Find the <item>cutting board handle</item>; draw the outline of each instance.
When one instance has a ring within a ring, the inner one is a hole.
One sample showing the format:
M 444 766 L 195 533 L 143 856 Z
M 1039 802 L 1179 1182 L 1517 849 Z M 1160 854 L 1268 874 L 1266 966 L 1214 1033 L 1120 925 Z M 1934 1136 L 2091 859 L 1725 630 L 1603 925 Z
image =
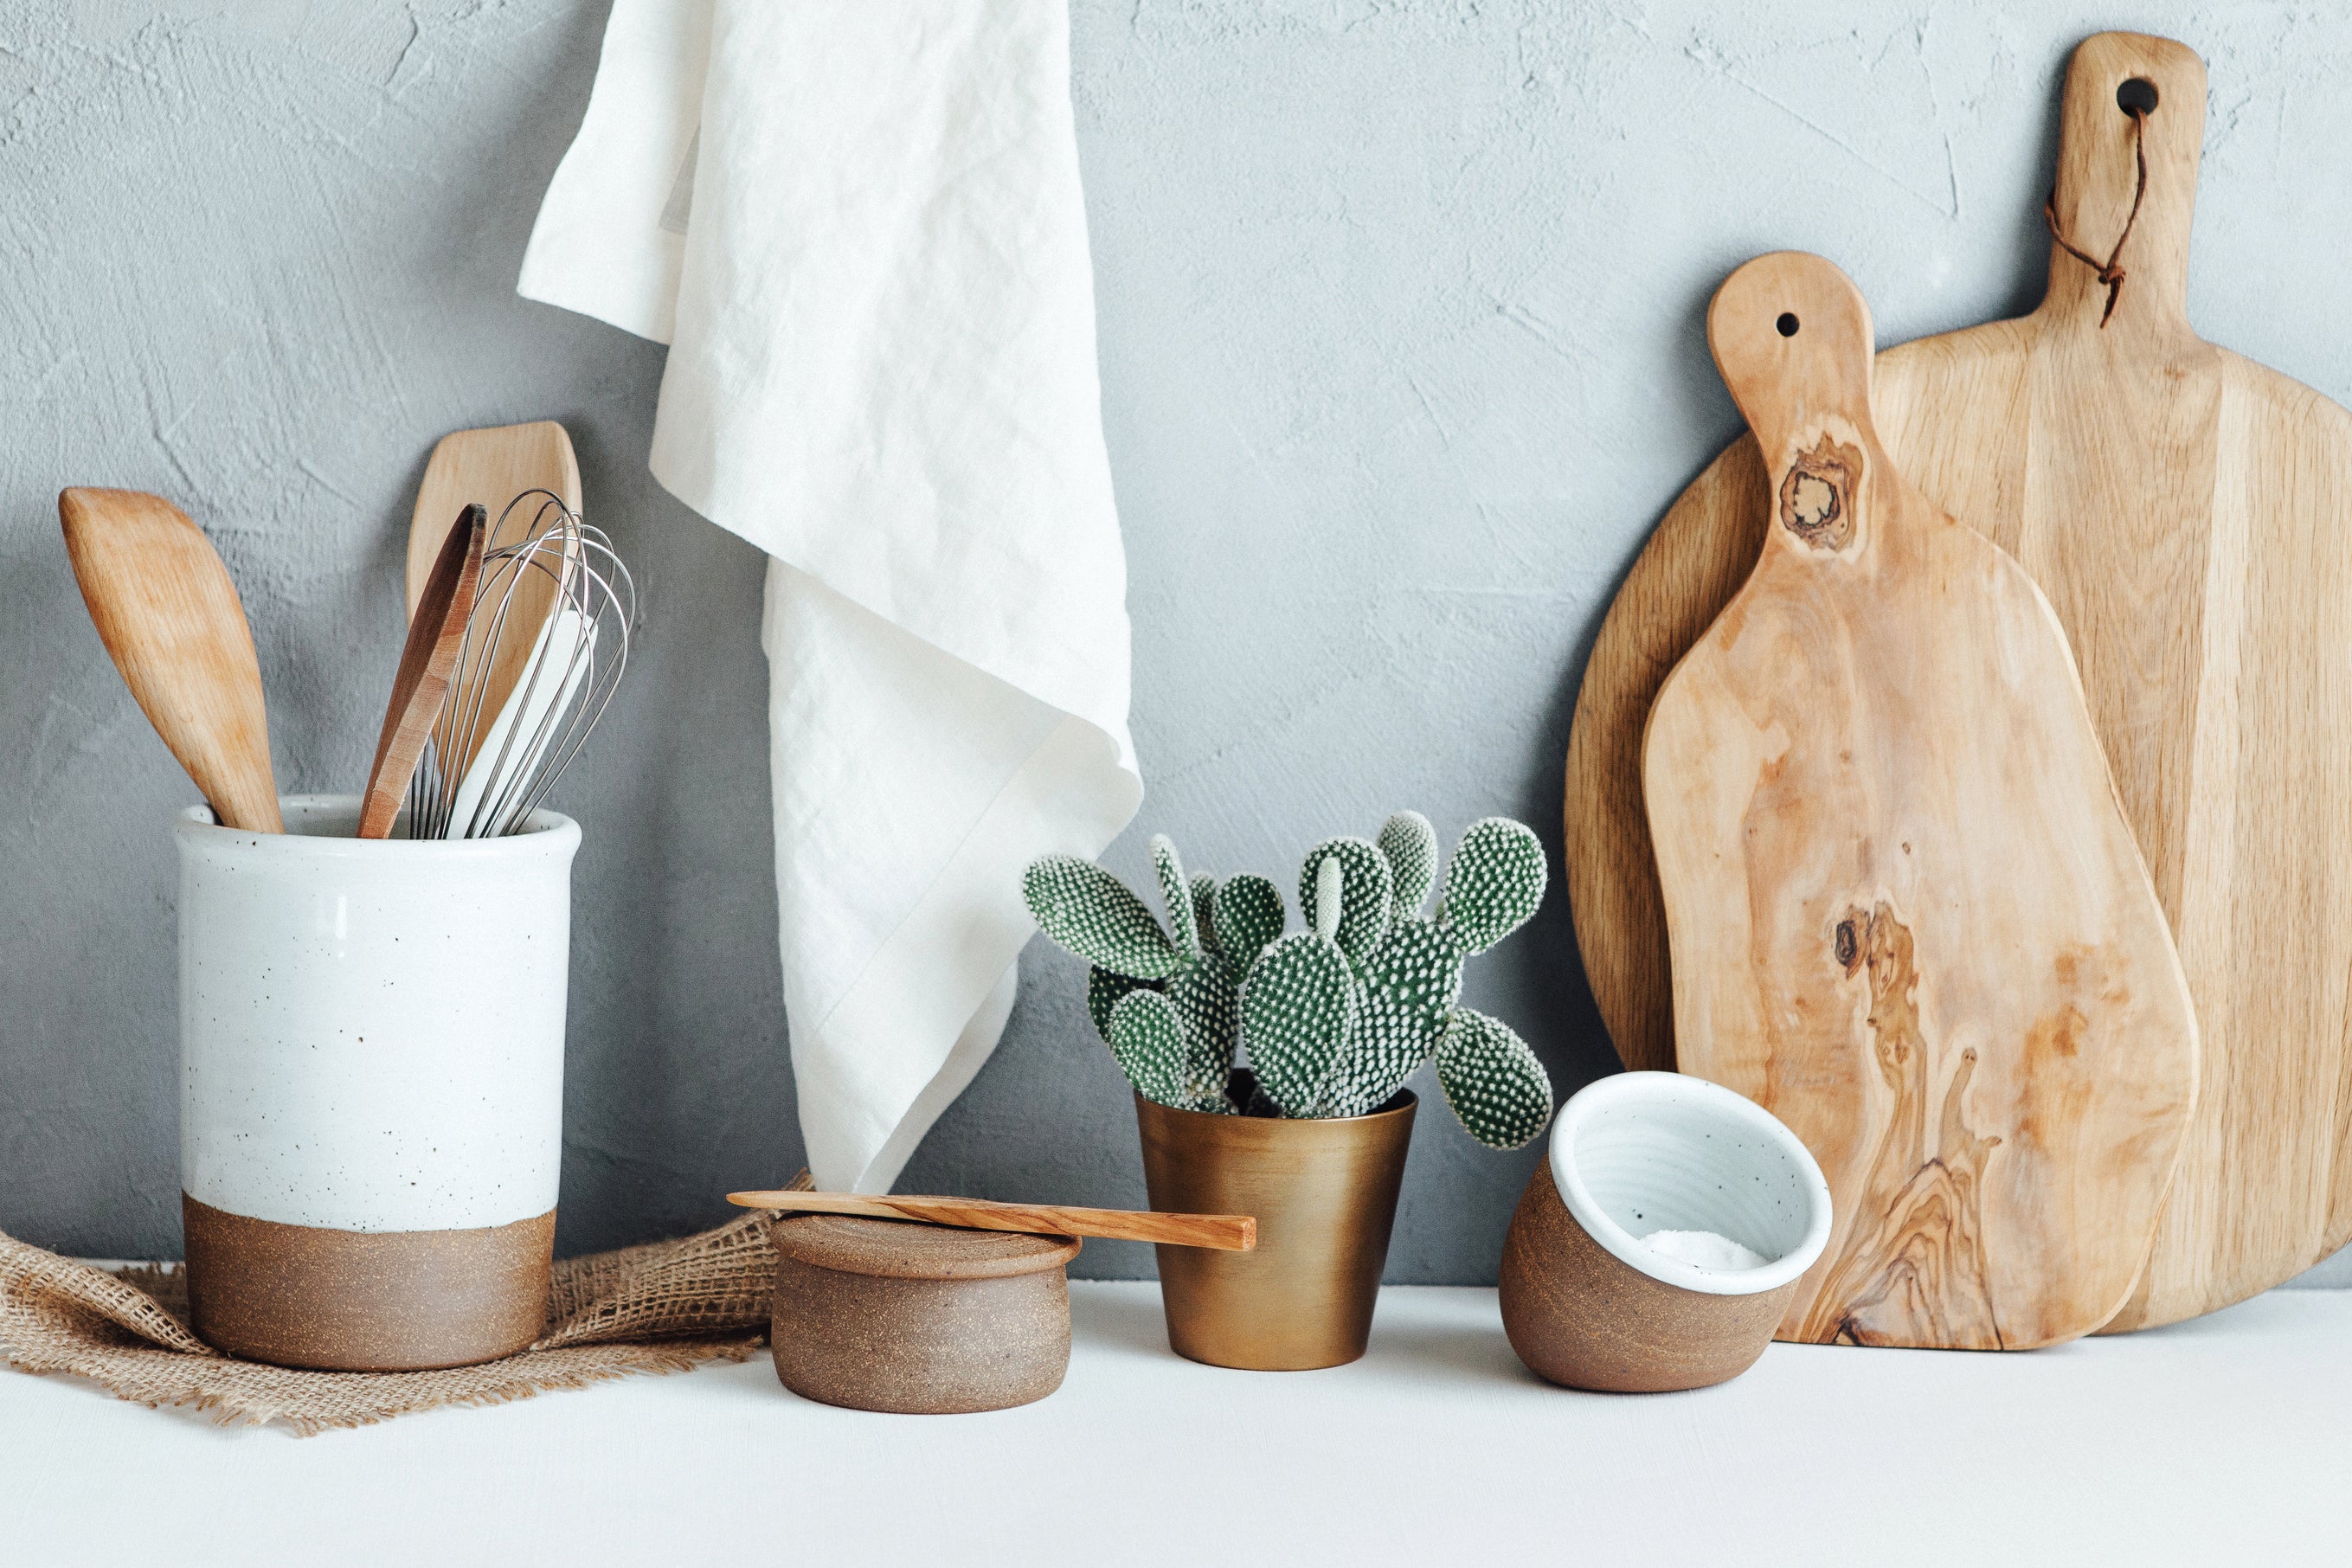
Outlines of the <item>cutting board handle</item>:
M 1763 451 L 1774 505 L 1771 537 L 1807 554 L 1858 552 L 1869 541 L 1864 479 L 1888 470 L 1872 423 L 1870 400 L 1874 337 L 1867 302 L 1839 268 L 1817 255 L 1790 251 L 1760 256 L 1733 271 L 1710 303 L 1706 331 L 1718 370 Z
M 2177 41 L 2142 34 L 2110 32 L 2091 36 L 2072 55 L 2062 95 L 2059 147 L 2051 208 L 2059 233 L 2082 251 L 2105 260 L 2130 224 L 2129 237 L 2116 260 L 2125 276 L 2107 331 L 2134 327 L 2186 329 L 2187 264 L 2206 108 L 2206 68 L 2197 53 Z M 2095 269 L 2053 240 L 2042 314 L 2096 329 L 2107 311 L 2109 289 Z M 2146 191 L 2133 217 L 2139 180 L 2135 141 L 2143 136 L 2147 172 Z M 2124 102 L 2146 103 L 2150 89 L 2156 100 L 2139 132 Z

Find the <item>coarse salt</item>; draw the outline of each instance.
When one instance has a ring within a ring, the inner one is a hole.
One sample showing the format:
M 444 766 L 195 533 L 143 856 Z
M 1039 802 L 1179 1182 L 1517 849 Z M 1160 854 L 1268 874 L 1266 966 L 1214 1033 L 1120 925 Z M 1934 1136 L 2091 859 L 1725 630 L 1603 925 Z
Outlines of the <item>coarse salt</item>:
M 1740 1243 L 1708 1230 L 1659 1230 L 1641 1237 L 1643 1244 L 1662 1255 L 1703 1268 L 1722 1271 L 1747 1270 L 1765 1267 L 1770 1260 Z

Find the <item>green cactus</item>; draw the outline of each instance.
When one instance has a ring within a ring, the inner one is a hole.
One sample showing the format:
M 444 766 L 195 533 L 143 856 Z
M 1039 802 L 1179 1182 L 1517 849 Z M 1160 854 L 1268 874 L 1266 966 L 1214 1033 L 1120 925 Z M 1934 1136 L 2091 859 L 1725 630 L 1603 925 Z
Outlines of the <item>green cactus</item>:
M 1255 888 L 1219 889 L 1210 876 L 1188 877 L 1172 841 L 1156 835 L 1149 847 L 1168 921 L 1167 927 L 1118 879 L 1088 862 L 1060 855 L 1040 857 L 1024 872 L 1024 900 L 1047 936 L 1090 963 L 1087 1002 L 1091 1018 L 1129 1079 L 1144 1097 L 1178 1109 L 1228 1114 L 1236 1112 L 1227 1092 L 1238 1035 L 1238 983 L 1244 965 L 1230 960 L 1216 939 L 1221 927 L 1254 935 L 1268 922 Z M 1278 934 L 1284 918 L 1278 895 L 1274 895 L 1270 927 Z M 1255 884 L 1272 893 L 1260 878 L 1235 878 L 1234 884 Z M 1214 913 L 1222 898 L 1232 906 L 1223 922 Z M 1262 940 L 1247 952 L 1254 960 Z
M 1349 982 L 1342 1003 L 1287 983 L 1277 997 L 1257 995 L 1260 970 L 1250 971 L 1242 991 L 1243 1039 L 1260 1086 L 1286 1116 L 1342 1117 L 1368 1114 L 1392 1098 L 1420 1064 L 1434 1059 L 1449 1102 L 1471 1135 L 1497 1148 L 1519 1147 L 1542 1129 L 1551 1111 L 1550 1083 L 1531 1049 L 1503 1024 L 1456 1006 L 1466 957 L 1492 947 L 1532 915 L 1542 896 L 1548 874 L 1539 841 L 1522 825 L 1495 817 L 1473 825 L 1454 849 L 1435 917 L 1420 914 L 1435 878 L 1435 837 L 1427 821 L 1417 813 L 1400 812 L 1384 824 L 1377 843 L 1341 837 L 1316 847 L 1301 869 L 1301 901 L 1318 934 L 1348 965 Z M 1299 1007 L 1320 1009 L 1315 1017 L 1290 1016 Z M 1325 1044 L 1336 1032 L 1343 1042 L 1335 1053 Z
M 1316 847 L 1300 868 L 1299 901 L 1308 929 L 1285 937 L 1282 895 L 1264 878 L 1191 876 L 1164 836 L 1150 843 L 1168 925 L 1108 872 L 1067 856 L 1041 857 L 1024 877 L 1024 900 L 1046 934 L 1089 962 L 1088 1013 L 1139 1094 L 1175 1108 L 1234 1114 L 1229 1090 L 1237 1042 L 1245 1044 L 1258 1090 L 1248 1110 L 1297 1118 L 1363 1116 L 1388 1101 L 1423 1062 L 1433 1062 L 1446 1100 L 1471 1135 L 1496 1148 L 1518 1147 L 1539 1132 L 1551 1114 L 1550 1082 L 1532 1050 L 1503 1023 L 1457 1005 L 1466 957 L 1491 948 L 1534 913 L 1548 880 L 1542 848 L 1530 829 L 1504 818 L 1485 819 L 1467 829 L 1450 859 L 1435 914 L 1422 913 L 1437 879 L 1437 840 L 1427 818 L 1408 810 L 1392 815 L 1374 840 L 1343 837 Z

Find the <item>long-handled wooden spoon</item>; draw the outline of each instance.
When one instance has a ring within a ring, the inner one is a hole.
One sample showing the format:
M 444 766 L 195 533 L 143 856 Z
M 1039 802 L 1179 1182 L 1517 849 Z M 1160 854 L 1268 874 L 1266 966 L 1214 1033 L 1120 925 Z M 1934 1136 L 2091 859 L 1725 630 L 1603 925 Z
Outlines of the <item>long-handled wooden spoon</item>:
M 59 517 L 73 569 L 100 636 L 137 701 L 225 827 L 276 834 L 284 832 L 269 757 L 265 703 L 255 647 L 236 587 L 207 538 L 177 507 L 152 494 L 110 489 L 67 488 L 58 497 Z
M 358 838 L 387 837 L 424 748 L 449 695 L 450 683 L 464 640 L 483 561 L 487 526 L 486 508 L 475 503 L 466 507 L 449 531 L 414 610 L 362 804 Z
M 901 1219 L 968 1228 L 1139 1241 L 1246 1252 L 1257 1245 L 1255 1216 L 1178 1214 L 1003 1203 L 959 1197 L 846 1194 L 789 1189 L 730 1193 L 729 1202 L 750 1208 Z

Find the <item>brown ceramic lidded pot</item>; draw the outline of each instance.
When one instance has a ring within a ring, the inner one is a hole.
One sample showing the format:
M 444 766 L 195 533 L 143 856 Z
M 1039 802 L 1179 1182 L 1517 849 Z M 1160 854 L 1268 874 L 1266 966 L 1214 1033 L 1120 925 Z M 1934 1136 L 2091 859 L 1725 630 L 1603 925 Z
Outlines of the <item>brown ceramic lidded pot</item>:
M 1600 1079 L 1561 1107 L 1548 1161 L 1532 1173 L 1511 1222 L 1500 1270 L 1500 1310 L 1512 1347 L 1530 1369 L 1556 1384 L 1605 1392 L 1660 1392 L 1704 1387 L 1738 1375 L 1760 1356 L 1805 1272 L 1820 1258 L 1831 1230 L 1830 1192 L 1818 1165 L 1795 1135 L 1768 1111 L 1722 1086 L 1675 1073 L 1639 1072 Z M 1702 1267 L 1654 1247 L 1643 1238 L 1660 1231 L 1708 1232 L 1741 1245 L 1766 1260 L 1752 1269 Z
M 1081 1248 L 1076 1238 L 959 1228 L 914 1222 L 816 1214 L 780 1218 L 771 1227 L 778 1261 L 772 1315 L 772 1357 L 782 1383 L 806 1398 L 852 1408 L 908 1414 L 968 1413 L 1004 1408 L 1042 1399 L 1061 1385 L 1072 1342 L 1066 1265 Z
M 1360 1118 L 1317 1120 L 1221 1115 L 1170 1108 L 1135 1097 L 1150 1200 L 1155 1210 L 1255 1215 L 1258 1245 L 1247 1253 L 1160 1245 L 1156 1250 L 1171 1347 L 1192 1361 L 1249 1370 L 1306 1370 L 1353 1363 L 1366 1349 L 1418 1100 L 1404 1090 L 1381 1110 Z M 1234 1073 L 1234 1102 L 1247 1104 L 1253 1085 L 1245 1069 Z

